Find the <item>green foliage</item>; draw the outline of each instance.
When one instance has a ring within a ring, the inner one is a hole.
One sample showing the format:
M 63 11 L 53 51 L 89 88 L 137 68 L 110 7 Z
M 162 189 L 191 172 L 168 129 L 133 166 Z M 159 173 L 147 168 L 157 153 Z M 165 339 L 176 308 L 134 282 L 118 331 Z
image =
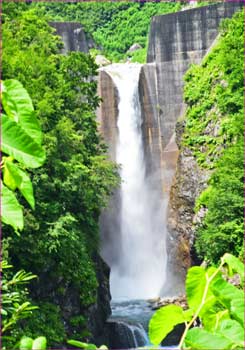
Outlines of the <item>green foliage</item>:
M 99 349 L 104 350 L 108 350 L 108 348 L 107 347 L 103 345 L 98 348 L 96 345 L 88 343 L 84 343 L 76 340 L 69 340 L 66 342 L 70 345 L 77 347 L 81 349 L 94 350 Z
M 24 225 L 23 214 L 22 208 L 19 203 L 15 196 L 15 194 L 5 186 L 1 184 L 1 198 L 2 210 L 1 214 L 2 222 L 12 226 L 15 230 L 17 232 L 19 231 L 17 230 L 22 230 Z
M 190 321 L 192 314 L 189 310 L 187 312 L 183 310 L 180 306 L 174 305 L 167 305 L 167 306 L 159 309 L 153 316 L 150 321 L 149 328 L 149 333 L 151 342 L 155 345 L 160 344 L 163 339 L 173 330 L 176 325 Z M 163 324 L 165 325 L 163 329 Z
M 86 31 L 94 40 L 97 46 L 102 49 L 102 53 L 111 60 L 115 61 L 124 60 L 127 56 L 126 52 L 133 43 L 138 43 L 145 49 L 133 55 L 133 62 L 137 62 L 144 63 L 146 59 L 146 50 L 147 38 L 151 17 L 155 15 L 178 11 L 181 7 L 180 3 L 163 2 L 153 3 L 147 2 L 143 3 L 123 2 L 85 2 L 73 4 L 71 3 L 62 4 L 52 3 L 41 3 L 32 5 L 48 14 L 52 20 L 58 20 L 77 21 L 81 23 Z
M 210 5 L 217 4 L 221 2 L 222 2 L 222 0 L 218 1 L 214 0 L 210 1 L 199 1 L 201 0 L 197 1 L 197 7 L 207 6 Z
M 33 209 L 35 204 L 34 200 L 32 184 L 28 175 L 22 168 L 26 167 L 35 168 L 43 164 L 45 157 L 45 152 L 41 145 L 42 139 L 42 135 L 40 126 L 36 118 L 32 102 L 29 95 L 20 82 L 11 78 L 10 80 L 2 81 L 1 85 L 2 103 L 5 114 L 2 115 L 2 150 L 4 154 L 1 165 L 3 169 L 3 182 L 1 195 L 2 205 L 2 221 L 7 224 L 11 225 L 15 230 L 22 230 L 24 225 L 23 220 L 23 213 L 22 208 L 15 196 L 14 192 L 17 187 Z
M 25 271 L 21 270 L 14 274 L 12 271 L 8 271 L 14 266 L 8 264 L 6 261 L 2 261 L 1 266 L 1 272 L 4 272 L 1 283 L 1 309 L 2 323 L 1 325 L 2 341 L 3 348 L 6 345 L 11 345 L 15 344 L 16 340 L 18 339 L 19 335 L 16 325 L 23 319 L 31 316 L 33 310 L 37 309 L 37 307 L 32 305 L 29 300 L 28 296 L 28 292 L 26 286 L 31 280 L 38 277 L 30 273 L 26 273 Z
M 243 135 L 243 108 L 244 104 L 243 97 L 243 12 L 235 14 L 233 20 L 224 20 L 221 28 L 220 39 L 213 49 L 204 59 L 200 66 L 194 65 L 188 71 L 185 76 L 186 85 L 185 83 L 184 93 L 185 101 L 188 105 L 186 120 L 186 130 L 184 143 L 193 150 L 200 165 L 206 167 L 213 168 L 219 156 L 223 153 L 224 145 L 227 147 Z
M 24 336 L 33 337 L 39 337 L 40 334 L 45 334 L 45 336 L 48 340 L 50 344 L 61 344 L 64 340 L 65 336 L 66 338 L 64 324 L 62 320 L 61 310 L 59 306 L 53 304 L 53 303 L 42 301 L 38 301 L 38 307 L 39 307 L 37 312 L 34 311 L 29 323 L 25 321 L 22 325 L 20 333 Z
M 10 15 L 8 3 L 3 5 L 3 13 L 6 9 L 3 27 L 3 40 L 5 47 L 2 62 L 3 77 L 7 80 L 14 77 L 25 86 L 32 100 L 37 119 L 40 123 L 44 132 L 43 142 L 46 150 L 46 161 L 43 167 L 32 170 L 32 181 L 36 199 L 35 212 L 30 210 L 23 199 L 19 199 L 24 207 L 25 226 L 21 238 L 11 235 L 10 229 L 6 229 L 4 245 L 8 247 L 8 255 L 16 270 L 23 269 L 34 273 L 40 277 L 31 284 L 31 297 L 39 307 L 38 315 L 34 314 L 31 321 L 26 320 L 19 326 L 21 334 L 33 337 L 42 334 L 48 338 L 51 346 L 62 344 L 66 336 L 64 322 L 69 325 L 71 333 L 79 328 L 80 335 L 86 331 L 86 321 L 79 326 L 70 324 L 65 309 L 64 301 L 72 297 L 76 310 L 69 310 L 69 317 L 77 314 L 77 306 L 86 319 L 86 313 L 90 305 L 96 301 L 98 284 L 93 260 L 97 253 L 99 240 L 98 229 L 98 221 L 101 210 L 107 203 L 107 199 L 119 182 L 116 166 L 109 161 L 105 154 L 106 149 L 97 132 L 95 110 L 101 101 L 96 94 L 97 90 L 96 78 L 97 68 L 91 56 L 78 52 L 73 52 L 66 56 L 59 54 L 62 44 L 59 38 L 53 35 L 53 29 L 49 26 L 45 17 L 28 6 L 28 11 L 23 11 L 19 3 L 15 3 L 15 16 Z
M 169 305 L 161 308 L 155 313 L 150 321 L 149 330 L 150 341 L 157 346 L 172 330 L 174 326 L 181 323 L 185 323 L 185 330 L 179 343 L 178 348 L 201 350 L 213 348 L 218 349 L 237 349 L 242 348 L 244 337 L 244 292 L 242 288 L 244 275 L 244 265 L 235 257 L 230 254 L 225 254 L 222 258 L 218 268 L 211 267 L 207 268 L 199 267 L 193 267 L 188 270 L 186 282 L 186 292 L 189 309 L 184 311 L 181 307 L 174 305 Z M 233 276 L 233 273 L 239 271 L 240 282 L 240 286 L 235 286 L 227 281 L 228 275 Z M 201 327 L 192 327 L 197 318 L 201 321 Z
M 5 114 L 2 115 L 2 149 L 5 154 L 2 161 L 1 165 L 3 169 L 3 181 L 6 186 L 2 185 L 1 197 L 2 203 L 2 221 L 7 224 L 12 226 L 16 232 L 23 229 L 23 211 L 22 207 L 15 196 L 14 191 L 18 188 L 21 193 L 29 204 L 34 209 L 35 205 L 31 180 L 27 174 L 22 168 L 28 167 L 35 168 L 43 164 L 45 157 L 45 152 L 41 145 L 42 141 L 42 135 L 40 126 L 36 118 L 32 102 L 29 95 L 20 82 L 14 79 L 6 80 L 1 82 L 2 103 Z M 37 276 L 20 269 L 17 273 L 13 274 L 7 272 L 2 280 L 2 306 L 1 310 L 2 318 L 2 326 L 1 331 L 4 335 L 2 338 L 4 347 L 12 345 L 16 342 L 19 332 L 18 326 L 22 320 L 31 316 L 33 310 L 38 308 L 32 305 L 28 299 L 28 292 L 24 285 Z M 14 266 L 8 265 L 6 261 L 2 261 L 1 268 L 5 270 Z M 41 349 L 41 343 L 36 340 L 33 344 L 33 349 Z M 19 347 L 24 350 L 28 344 L 32 346 L 29 339 Z
M 33 340 L 33 339 L 29 337 L 23 336 L 20 341 L 19 348 L 19 350 L 46 350 L 47 345 L 47 341 L 45 337 L 41 336 Z
M 20 341 L 19 348 L 21 350 L 27 350 L 32 349 L 33 339 L 29 337 L 23 336 L 25 337 L 22 337 Z
M 142 64 L 146 62 L 146 58 L 147 54 L 146 48 L 141 48 L 143 49 L 139 49 L 133 52 L 128 54 L 127 56 L 132 58 L 129 60 L 132 62 L 135 62 L 142 63 Z
M 196 248 L 198 253 L 211 261 L 217 262 L 218 258 L 227 250 L 238 256 L 242 256 L 243 236 L 243 209 L 244 205 L 243 196 L 243 180 L 244 176 L 243 161 L 243 141 L 241 140 L 225 151 L 222 157 L 217 164 L 216 171 L 213 173 L 209 182 L 210 186 L 205 192 L 205 196 L 201 195 L 199 200 L 199 204 L 209 209 L 202 224 L 197 233 Z
M 244 143 L 243 134 L 244 130 L 243 119 L 244 110 L 243 89 L 244 82 L 243 63 L 244 42 L 243 11 L 234 15 L 233 19 L 223 21 L 220 32 L 220 39 L 214 48 L 204 59 L 200 66 L 193 66 L 187 73 L 185 77 L 185 100 L 188 105 L 186 116 L 186 126 L 183 145 L 191 149 L 201 167 L 213 170 L 207 189 L 201 194 L 196 203 L 196 212 L 202 207 L 207 209 L 206 214 L 201 226 L 197 230 L 195 247 L 199 256 L 217 264 L 220 257 L 227 251 L 237 256 L 243 256 L 243 208 L 244 204 L 243 197 L 244 161 L 243 151 Z

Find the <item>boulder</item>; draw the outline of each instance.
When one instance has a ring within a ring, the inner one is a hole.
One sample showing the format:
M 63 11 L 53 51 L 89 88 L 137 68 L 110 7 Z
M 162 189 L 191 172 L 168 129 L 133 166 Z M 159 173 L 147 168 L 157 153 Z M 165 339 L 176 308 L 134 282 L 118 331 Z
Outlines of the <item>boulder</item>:
M 130 53 L 128 52 L 133 52 L 137 50 L 142 49 L 142 46 L 140 44 L 136 43 L 134 43 L 129 49 L 127 52 Z
M 101 66 L 105 66 L 111 64 L 111 60 L 110 62 L 105 56 L 101 55 L 97 55 L 95 58 L 95 60 L 96 64 L 100 66 L 101 68 Z

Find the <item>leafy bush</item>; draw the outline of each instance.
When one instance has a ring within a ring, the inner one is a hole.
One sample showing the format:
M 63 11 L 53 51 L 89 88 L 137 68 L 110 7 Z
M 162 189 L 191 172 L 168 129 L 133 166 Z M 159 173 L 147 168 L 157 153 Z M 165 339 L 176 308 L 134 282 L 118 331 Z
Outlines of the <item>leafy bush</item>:
M 28 317 L 32 316 L 32 311 L 38 308 L 32 305 L 29 299 L 28 295 L 28 291 L 25 286 L 33 279 L 38 277 L 30 273 L 26 273 L 25 271 L 21 270 L 14 274 L 12 271 L 8 271 L 14 266 L 8 265 L 7 261 L 1 261 L 1 274 L 4 272 L 2 276 L 1 287 L 1 316 L 2 320 L 1 327 L 2 341 L 3 349 L 13 346 L 16 342 L 19 337 L 19 331 L 18 326 L 20 321 Z
M 131 57 L 131 62 L 135 62 L 142 63 L 142 64 L 146 62 L 146 58 L 147 54 L 146 48 L 141 48 L 143 49 L 139 49 L 135 51 L 130 54 L 126 55 L 129 57 Z
M 232 20 L 224 20 L 221 28 L 220 39 L 213 49 L 204 59 L 200 66 L 194 65 L 188 71 L 185 76 L 184 98 L 188 106 L 186 117 L 186 131 L 184 139 L 184 144 L 191 148 L 196 156 L 198 161 L 201 166 L 210 168 L 215 167 L 215 162 L 226 148 L 243 135 L 243 109 L 244 105 L 243 96 L 243 54 L 244 50 L 243 43 L 243 11 L 234 15 Z
M 39 337 L 40 334 L 44 334 L 48 340 L 49 344 L 53 344 L 57 345 L 63 343 L 66 336 L 64 324 L 62 320 L 61 309 L 60 307 L 52 303 L 43 301 L 38 301 L 38 311 L 34 312 L 29 322 L 25 321 L 21 323 L 21 329 L 19 333 L 24 337 Z
M 235 257 L 230 254 L 225 254 L 222 258 L 218 268 L 212 267 L 205 268 L 200 266 L 191 267 L 188 271 L 186 281 L 186 292 L 189 309 L 183 310 L 180 306 L 174 305 L 169 305 L 161 308 L 155 313 L 150 321 L 149 328 L 149 336 L 151 341 L 154 345 L 158 345 L 177 324 L 184 323 L 185 329 L 178 347 L 180 349 L 206 350 L 213 349 L 242 349 L 244 344 L 244 292 L 242 288 L 244 284 L 244 265 Z M 227 280 L 228 276 L 232 276 L 238 274 L 240 281 L 240 286 L 235 286 Z M 200 327 L 193 326 L 198 318 L 201 323 Z
M 96 301 L 98 284 L 93 260 L 97 253 L 99 240 L 99 227 L 98 222 L 101 209 L 106 205 L 108 197 L 118 183 L 117 167 L 107 159 L 105 147 L 97 131 L 95 111 L 100 101 L 97 92 L 96 76 L 98 68 L 91 56 L 76 52 L 64 56 L 59 53 L 62 44 L 59 38 L 53 35 L 53 29 L 49 26 L 46 18 L 27 6 L 27 11 L 18 10 L 19 3 L 15 3 L 15 18 L 8 10 L 10 5 L 5 3 L 3 9 L 5 21 L 3 25 L 3 40 L 5 48 L 2 60 L 2 73 L 5 80 L 16 78 L 25 86 L 32 99 L 36 114 L 44 132 L 43 142 L 46 152 L 46 161 L 43 167 L 32 170 L 32 181 L 36 201 L 35 212 L 30 210 L 24 199 L 20 198 L 20 202 L 24 209 L 25 224 L 21 239 L 13 234 L 10 227 L 5 228 L 5 243 L 8 247 L 8 256 L 16 271 L 23 269 L 31 271 L 40 277 L 31 283 L 31 298 L 39 307 L 38 314 L 40 315 L 38 335 L 32 325 L 37 323 L 37 316 L 30 321 L 26 320 L 22 325 L 28 333 L 21 333 L 30 337 L 42 335 L 49 337 L 50 345 L 64 342 L 65 337 L 64 322 L 69 323 L 64 303 L 72 295 L 74 308 L 78 308 L 85 317 L 89 306 Z M 76 315 L 75 311 L 69 309 L 69 317 Z M 48 323 L 48 319 L 56 322 L 54 327 Z M 76 327 L 69 324 L 71 334 Z M 49 305 L 49 315 L 47 311 L 46 304 Z M 82 330 L 86 330 L 85 323 Z
M 208 260 L 216 263 L 218 259 L 225 251 L 229 251 L 238 256 L 243 257 L 243 235 L 244 231 L 243 212 L 244 208 L 243 187 L 244 172 L 243 163 L 244 150 L 243 143 L 241 140 L 225 151 L 222 157 L 217 163 L 217 167 L 209 182 L 209 186 L 199 199 L 199 205 L 208 208 L 208 212 L 206 214 L 203 222 L 197 233 L 196 248 L 200 256 L 204 256 Z
M 206 210 L 206 214 L 201 226 L 197 229 L 195 246 L 199 256 L 217 264 L 221 256 L 227 251 L 237 256 L 242 256 L 243 252 L 243 198 L 244 160 L 243 153 L 244 141 L 243 137 L 244 127 L 243 123 L 244 115 L 244 99 L 243 95 L 244 83 L 243 61 L 244 43 L 244 20 L 243 11 L 234 15 L 233 19 L 227 19 L 221 24 L 220 38 L 213 50 L 206 56 L 200 66 L 195 65 L 185 74 L 185 100 L 188 106 L 186 116 L 186 127 L 184 135 L 183 146 L 191 149 L 201 167 L 209 169 L 213 171 L 206 190 L 201 195 L 196 204 L 196 212 L 203 206 Z

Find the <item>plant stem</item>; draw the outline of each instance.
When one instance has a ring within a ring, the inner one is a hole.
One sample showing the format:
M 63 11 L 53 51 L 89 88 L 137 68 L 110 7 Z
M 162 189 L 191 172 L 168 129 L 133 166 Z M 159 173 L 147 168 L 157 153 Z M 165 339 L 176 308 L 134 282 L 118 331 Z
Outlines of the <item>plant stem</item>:
M 203 307 L 204 306 L 208 291 L 210 284 L 214 278 L 221 269 L 224 264 L 223 260 L 220 265 L 214 273 L 209 277 L 206 276 L 207 283 L 206 283 L 202 298 L 202 300 L 199 306 L 190 322 L 186 325 L 184 332 L 179 343 L 178 348 L 181 349 L 188 331 L 193 324 L 197 318 Z

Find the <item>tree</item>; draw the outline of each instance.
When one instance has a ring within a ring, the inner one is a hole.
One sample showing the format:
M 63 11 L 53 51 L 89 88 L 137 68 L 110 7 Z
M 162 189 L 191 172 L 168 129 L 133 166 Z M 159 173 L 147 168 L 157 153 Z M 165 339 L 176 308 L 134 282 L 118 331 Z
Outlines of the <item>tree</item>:
M 117 167 L 107 159 L 103 142 L 97 132 L 95 110 L 100 101 L 96 94 L 96 82 L 97 66 L 89 55 L 74 52 L 66 56 L 59 54 L 59 50 L 62 45 L 59 38 L 53 35 L 53 30 L 48 24 L 46 18 L 37 15 L 36 10 L 19 11 L 13 20 L 6 19 L 3 28 L 3 39 L 5 46 L 2 65 L 4 78 L 9 79 L 14 76 L 24 84 L 32 99 L 36 114 L 44 132 L 43 142 L 46 152 L 46 161 L 43 167 L 32 170 L 32 180 L 36 201 L 35 212 L 31 211 L 20 197 L 20 201 L 24 208 L 25 226 L 20 240 L 11 234 L 11 230 L 6 230 L 4 243 L 11 262 L 16 270 L 25 269 L 39 276 L 38 280 L 31 281 L 31 297 L 40 308 L 34 314 L 30 323 L 27 319 L 22 325 L 25 329 L 24 335 L 35 337 L 41 334 L 47 337 L 51 345 L 64 343 L 65 334 L 64 323 L 71 334 L 86 334 L 86 317 L 89 306 L 95 302 L 98 284 L 95 271 L 94 258 L 98 253 L 99 233 L 98 221 L 101 209 L 107 202 L 108 197 L 118 183 Z M 67 313 L 65 301 L 69 299 L 72 294 L 74 308 Z M 80 322 L 73 326 L 72 317 L 80 317 Z

